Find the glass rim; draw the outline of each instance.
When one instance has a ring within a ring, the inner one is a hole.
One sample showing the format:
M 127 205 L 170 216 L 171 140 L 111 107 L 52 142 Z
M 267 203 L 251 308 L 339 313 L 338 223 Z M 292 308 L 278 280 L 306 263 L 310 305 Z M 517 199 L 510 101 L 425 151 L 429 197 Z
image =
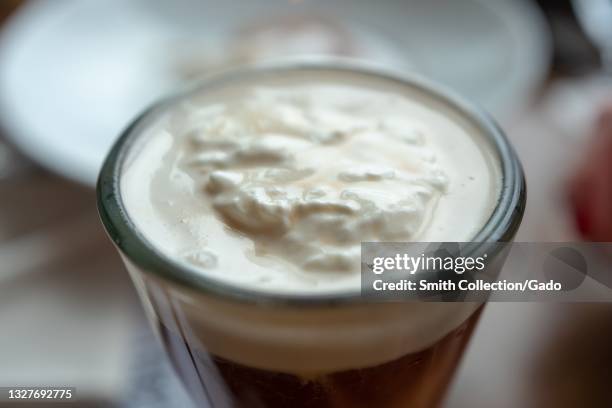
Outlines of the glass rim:
M 471 242 L 479 243 L 473 250 L 480 252 L 487 249 L 487 243 L 508 242 L 512 240 L 520 224 L 524 212 L 526 197 L 526 185 L 522 167 L 513 148 L 496 122 L 484 111 L 452 92 L 418 75 L 394 72 L 366 63 L 333 58 L 328 60 L 286 62 L 254 65 L 228 71 L 209 77 L 190 90 L 162 99 L 148 108 L 133 120 L 115 142 L 104 162 L 99 175 L 96 189 L 98 212 L 107 233 L 117 248 L 134 264 L 144 271 L 205 294 L 244 303 L 314 306 L 365 302 L 360 289 L 356 291 L 325 293 L 274 293 L 241 287 L 204 275 L 195 267 L 172 259 L 158 249 L 142 235 L 130 218 L 121 198 L 120 187 L 120 177 L 124 161 L 141 128 L 158 112 L 189 95 L 229 83 L 235 80 L 291 71 L 328 71 L 363 74 L 413 88 L 448 106 L 474 126 L 490 143 L 500 163 L 502 183 L 497 203 L 490 217 Z

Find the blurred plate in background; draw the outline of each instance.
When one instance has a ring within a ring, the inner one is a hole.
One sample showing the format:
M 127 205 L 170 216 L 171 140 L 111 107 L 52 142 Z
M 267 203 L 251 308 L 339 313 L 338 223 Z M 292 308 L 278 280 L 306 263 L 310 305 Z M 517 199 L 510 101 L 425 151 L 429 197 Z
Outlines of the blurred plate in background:
M 482 105 L 502 119 L 527 103 L 547 72 L 549 55 L 548 34 L 537 9 L 527 1 L 484 0 L 384 1 L 342 0 L 218 2 L 210 0 L 34 0 L 27 3 L 8 24 L 0 39 L 0 121 L 8 138 L 31 158 L 51 170 L 84 184 L 94 186 L 100 164 L 113 141 L 132 118 L 155 99 L 207 73 L 247 62 L 295 54 L 334 54 L 370 60 L 392 68 L 412 69 L 452 87 L 465 96 Z

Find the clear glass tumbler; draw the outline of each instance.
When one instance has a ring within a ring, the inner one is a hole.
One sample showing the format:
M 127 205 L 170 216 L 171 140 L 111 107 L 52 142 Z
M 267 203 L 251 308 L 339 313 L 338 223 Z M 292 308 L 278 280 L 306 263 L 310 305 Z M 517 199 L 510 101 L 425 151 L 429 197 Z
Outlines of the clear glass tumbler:
M 130 219 L 123 205 L 119 186 L 124 165 L 135 140 L 142 136 L 151 120 L 190 93 L 186 93 L 163 101 L 143 113 L 122 135 L 109 154 L 100 175 L 98 186 L 99 212 L 104 225 L 129 270 L 145 309 L 177 372 L 199 406 L 224 407 L 292 407 L 433 407 L 439 403 L 470 337 L 483 305 L 474 303 L 410 302 L 371 302 L 357 294 L 310 296 L 262 294 L 216 281 L 165 255 L 151 245 Z M 200 86 L 195 92 L 206 92 L 207 86 L 221 86 L 238 78 L 280 74 L 290 71 L 332 70 L 338 72 L 357 72 L 393 81 L 398 86 L 418 88 L 439 102 L 449 106 L 486 136 L 501 164 L 502 189 L 497 207 L 474 241 L 488 242 L 511 241 L 520 223 L 525 203 L 525 185 L 521 167 L 511 146 L 492 120 L 460 99 L 418 78 L 386 74 L 374 69 L 343 63 L 304 64 L 294 63 L 289 65 L 249 69 L 228 74 Z M 413 344 L 409 353 L 397 353 L 407 344 Z

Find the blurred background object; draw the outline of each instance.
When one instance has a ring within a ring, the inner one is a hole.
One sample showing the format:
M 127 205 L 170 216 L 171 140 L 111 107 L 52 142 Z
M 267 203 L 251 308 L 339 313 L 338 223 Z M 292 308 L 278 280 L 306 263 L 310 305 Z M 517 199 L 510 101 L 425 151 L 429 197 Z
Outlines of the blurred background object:
M 0 328 L 0 385 L 70 384 L 78 387 L 79 406 L 156 407 L 190 407 L 145 322 L 128 277 L 98 224 L 93 191 L 98 168 L 111 143 L 138 111 L 161 95 L 182 88 L 215 71 L 271 58 L 331 55 L 364 59 L 391 69 L 416 71 L 443 83 L 494 113 L 518 150 L 526 171 L 529 190 L 527 213 L 518 241 L 568 241 L 580 239 L 566 191 L 576 165 L 593 157 L 590 146 L 597 116 L 612 97 L 612 80 L 608 69 L 611 23 L 606 0 L 353 0 L 267 0 L 214 2 L 210 0 L 2 0 L 0 15 L 5 16 L 17 9 L 0 34 Z M 487 308 L 446 404 L 447 408 L 511 407 L 611 406 L 603 385 L 612 363 L 606 346 L 612 339 L 609 329 L 608 310 L 590 305 L 520 304 L 492 303 Z M 611 174 L 599 173 L 609 182 Z
M 553 72 L 558 75 L 586 75 L 601 67 L 601 57 L 596 46 L 592 43 L 579 22 L 571 0 L 537 0 L 548 22 L 553 42 L 553 53 L 552 64 Z
M 609 387 L 612 382 L 612 350 L 609 346 L 612 335 L 612 325 L 608 324 L 612 319 L 612 308 L 610 304 L 585 304 L 578 307 L 563 306 L 564 316 L 550 321 L 551 333 L 549 341 L 539 345 L 535 352 L 539 357 L 534 359 L 529 371 L 530 392 L 535 396 L 531 406 L 538 407 L 573 408 L 578 407 L 612 407 L 612 394 Z
M 612 74 L 612 2 L 605 0 L 572 0 L 573 8 L 584 31 L 588 35 L 595 46 L 599 49 L 601 62 L 603 70 Z
M 390 69 L 416 71 L 453 88 L 506 119 L 527 103 L 546 75 L 549 61 L 549 39 L 541 15 L 533 5 L 525 0 L 473 0 L 451 1 L 387 0 L 379 2 L 338 0 L 219 2 L 212 1 L 78 0 L 32 0 L 24 5 L 4 29 L 0 44 L 0 119 L 7 130 L 6 135 L 26 154 L 47 168 L 84 184 L 92 186 L 105 153 L 125 125 L 140 111 L 155 99 L 214 71 L 247 63 L 283 57 L 337 55 L 370 61 Z
M 578 230 L 586 240 L 601 242 L 612 242 L 612 109 L 612 98 L 609 105 L 603 107 L 595 126 L 593 139 L 576 172 L 571 182 L 569 191 L 572 208 L 574 212 L 575 222 Z

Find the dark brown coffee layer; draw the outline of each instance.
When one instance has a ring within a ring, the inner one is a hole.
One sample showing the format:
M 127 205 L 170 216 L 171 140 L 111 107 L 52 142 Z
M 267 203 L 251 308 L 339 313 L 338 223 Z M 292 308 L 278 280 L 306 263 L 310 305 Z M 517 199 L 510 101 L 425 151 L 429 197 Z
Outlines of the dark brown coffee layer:
M 161 326 L 163 340 L 175 367 L 196 401 L 208 401 L 211 407 L 280 408 L 357 408 L 386 407 L 390 408 L 411 407 L 435 407 L 440 403 L 445 389 L 458 363 L 480 313 L 476 312 L 465 323 L 425 350 L 409 354 L 390 362 L 376 366 L 317 375 L 300 376 L 248 367 L 210 354 L 193 346 L 174 333 Z

